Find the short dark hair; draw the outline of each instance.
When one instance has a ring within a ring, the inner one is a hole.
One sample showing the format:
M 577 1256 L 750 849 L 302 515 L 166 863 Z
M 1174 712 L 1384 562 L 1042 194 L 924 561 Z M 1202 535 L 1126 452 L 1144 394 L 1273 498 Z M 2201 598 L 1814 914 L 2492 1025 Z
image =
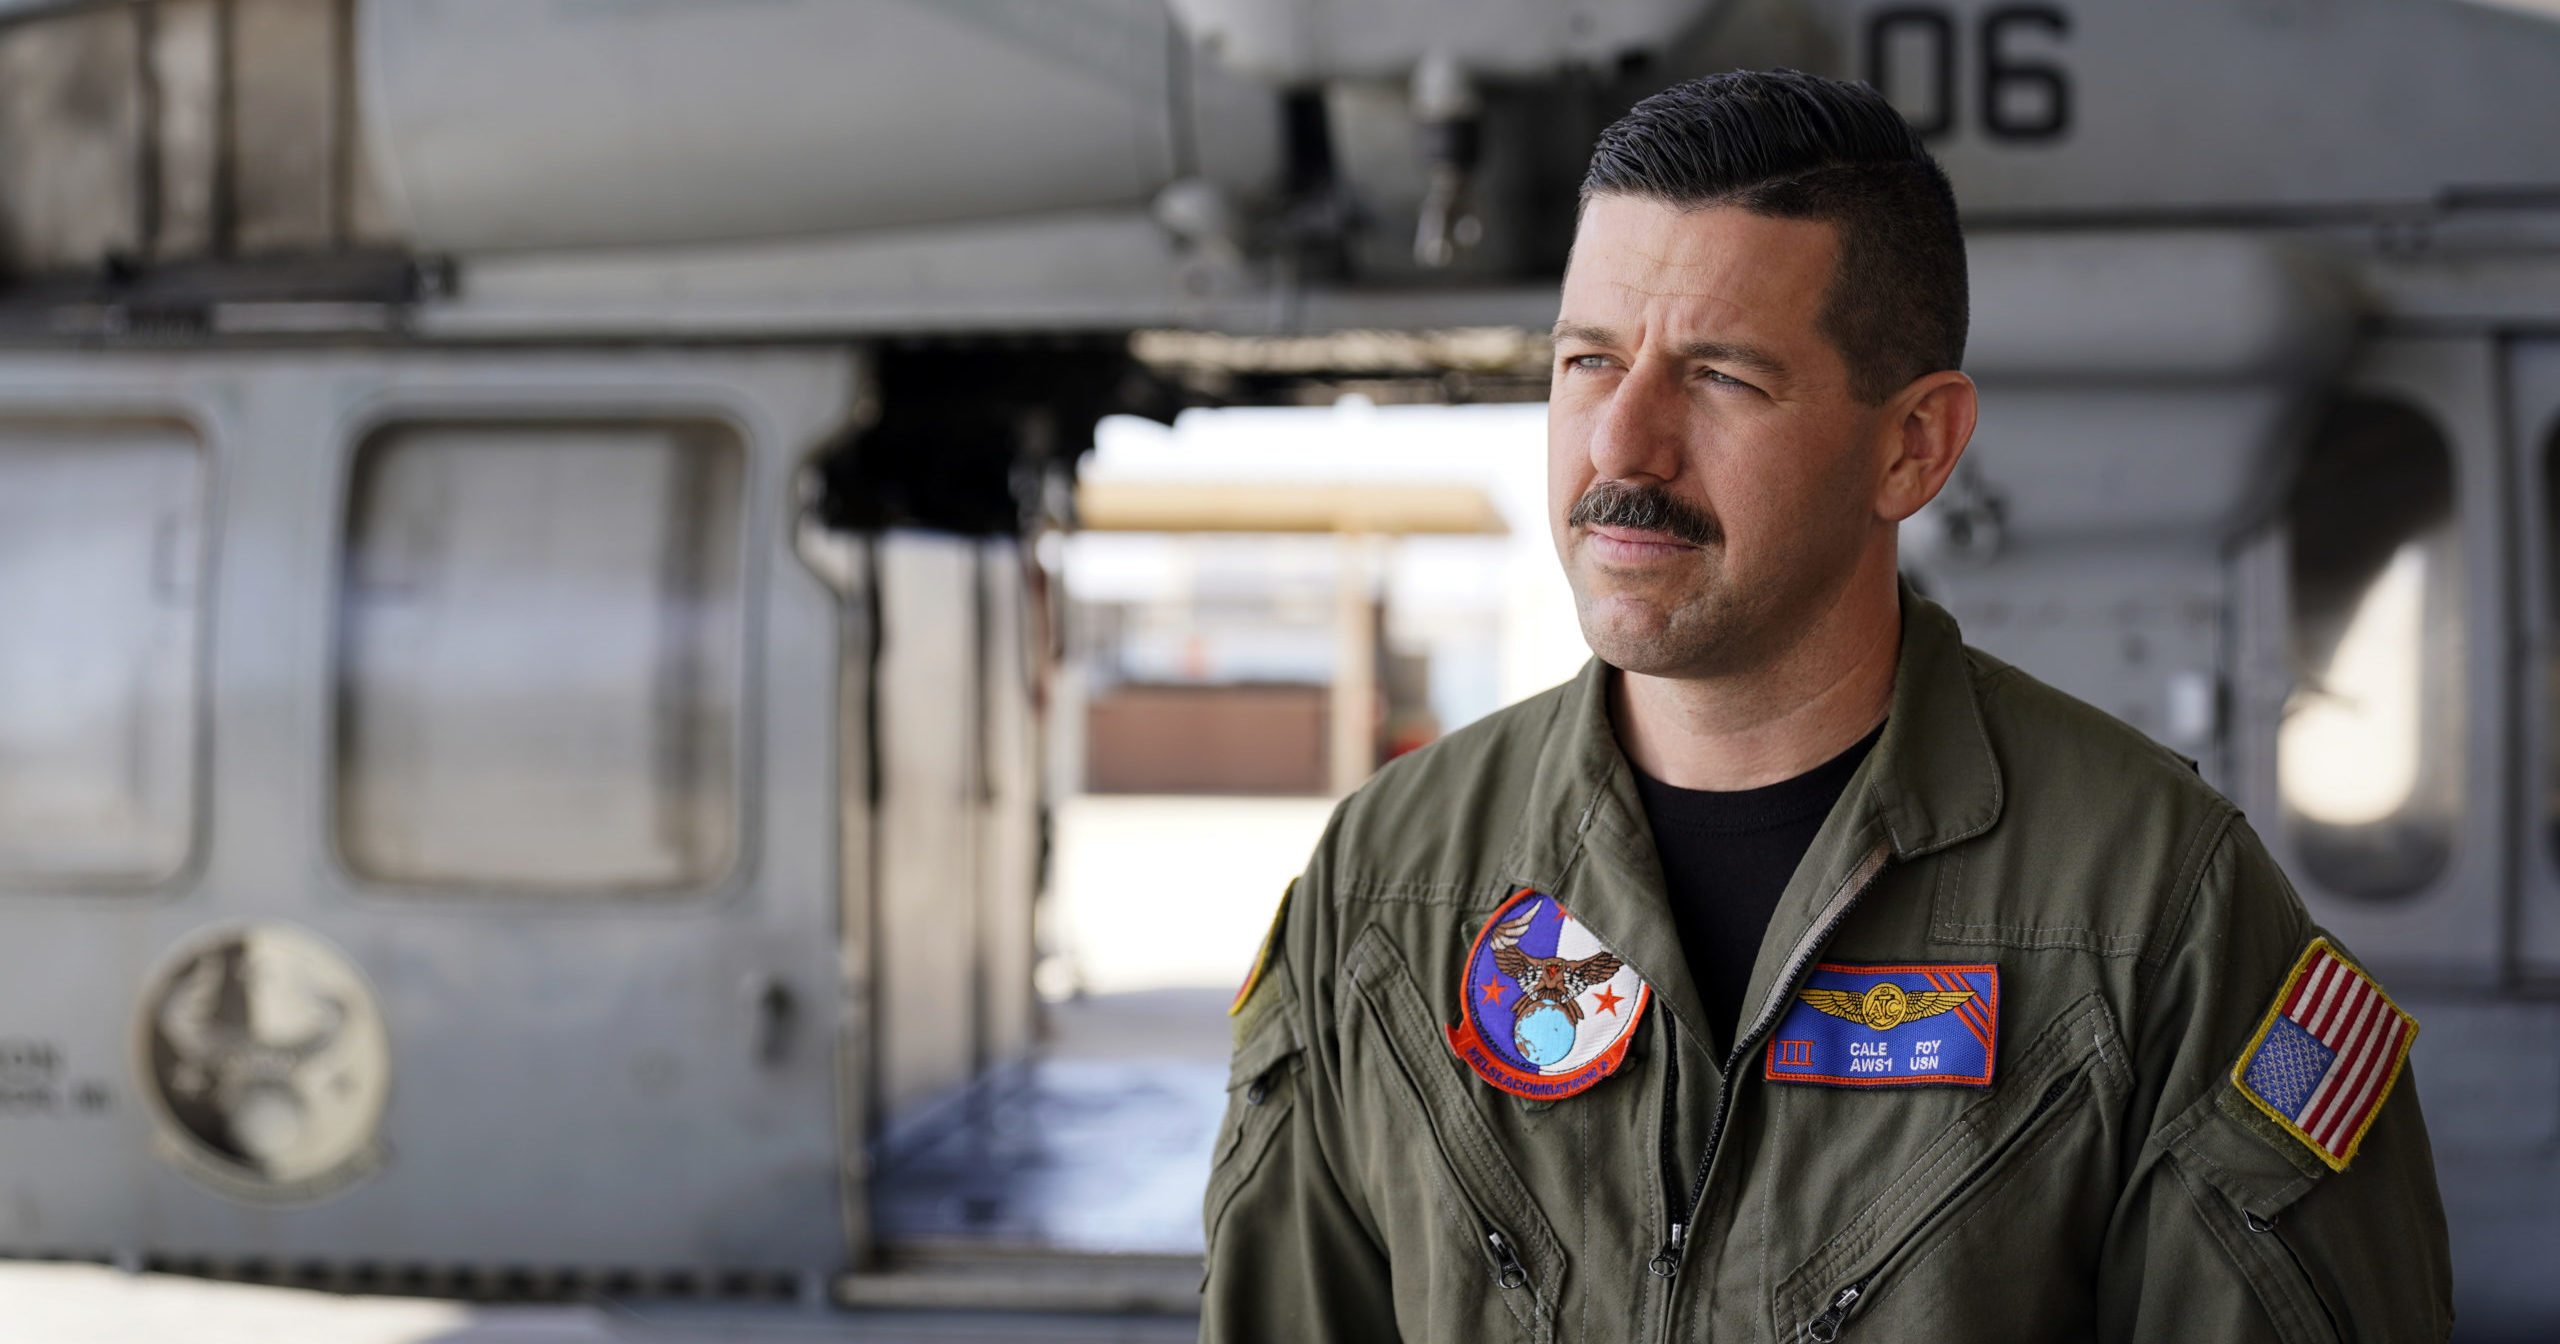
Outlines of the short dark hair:
M 1766 216 L 1830 222 L 1837 231 L 1840 256 L 1817 323 L 1845 358 L 1853 396 L 1875 405 L 1925 373 L 1960 367 L 1969 321 L 1966 257 L 1954 196 L 1946 176 L 1908 124 L 1873 87 L 1784 70 L 1731 72 L 1690 80 L 1644 99 L 1600 135 L 1581 189 L 1582 202 L 1603 194 L 1632 195 L 1686 209 L 1731 206 Z

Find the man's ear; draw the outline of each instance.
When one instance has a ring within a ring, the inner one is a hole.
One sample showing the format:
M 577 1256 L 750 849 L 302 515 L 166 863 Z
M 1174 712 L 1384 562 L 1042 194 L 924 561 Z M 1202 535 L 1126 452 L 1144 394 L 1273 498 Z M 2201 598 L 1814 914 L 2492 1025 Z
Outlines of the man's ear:
M 1951 370 L 1927 374 L 1909 384 L 1888 402 L 1880 423 L 1882 473 L 1878 481 L 1875 504 L 1878 519 L 1896 524 L 1912 515 L 1936 496 L 1950 476 L 1971 438 L 1979 412 L 1975 385 L 1961 372 Z

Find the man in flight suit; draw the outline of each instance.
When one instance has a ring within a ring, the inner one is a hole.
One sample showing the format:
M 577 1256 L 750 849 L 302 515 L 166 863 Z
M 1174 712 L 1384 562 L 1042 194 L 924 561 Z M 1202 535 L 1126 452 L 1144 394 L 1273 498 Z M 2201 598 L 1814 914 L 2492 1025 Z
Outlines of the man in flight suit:
M 1896 527 L 1938 493 L 1971 436 L 1977 399 L 1960 365 L 1968 312 L 1962 243 L 1947 181 L 1905 123 L 1866 87 L 1784 72 L 1719 75 L 1648 98 L 1599 140 L 1556 325 L 1549 441 L 1550 521 L 1595 658 L 1578 679 L 1396 761 L 1338 809 L 1237 1003 L 1231 1099 L 1208 1192 L 1204 1340 L 1213 1341 L 2218 1341 L 2444 1340 L 2450 1329 L 2448 1245 L 2422 1116 L 2402 1064 L 2417 1026 L 2308 917 L 2247 823 L 2184 762 L 2117 721 L 1963 645 L 1953 619 L 1897 581 Z

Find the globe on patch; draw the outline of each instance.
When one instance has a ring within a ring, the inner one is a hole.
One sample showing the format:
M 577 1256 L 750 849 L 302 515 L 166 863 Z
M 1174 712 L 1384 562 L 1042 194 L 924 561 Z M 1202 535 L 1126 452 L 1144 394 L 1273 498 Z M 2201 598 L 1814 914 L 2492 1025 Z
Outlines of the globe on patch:
M 1513 1041 L 1520 1055 L 1534 1066 L 1543 1069 L 1560 1062 L 1571 1052 L 1576 1040 L 1576 1027 L 1560 1006 L 1540 1001 L 1528 1007 L 1514 1022 Z

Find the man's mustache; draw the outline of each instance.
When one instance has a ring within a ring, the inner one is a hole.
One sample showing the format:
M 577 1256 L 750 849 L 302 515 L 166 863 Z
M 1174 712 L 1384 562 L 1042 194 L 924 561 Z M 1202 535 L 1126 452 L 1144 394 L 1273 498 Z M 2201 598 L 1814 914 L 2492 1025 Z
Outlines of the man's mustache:
M 1602 481 L 1589 488 L 1575 503 L 1568 515 L 1568 525 L 1575 529 L 1596 525 L 1654 532 L 1698 547 L 1717 545 L 1723 540 L 1719 525 L 1703 511 L 1658 486 Z

